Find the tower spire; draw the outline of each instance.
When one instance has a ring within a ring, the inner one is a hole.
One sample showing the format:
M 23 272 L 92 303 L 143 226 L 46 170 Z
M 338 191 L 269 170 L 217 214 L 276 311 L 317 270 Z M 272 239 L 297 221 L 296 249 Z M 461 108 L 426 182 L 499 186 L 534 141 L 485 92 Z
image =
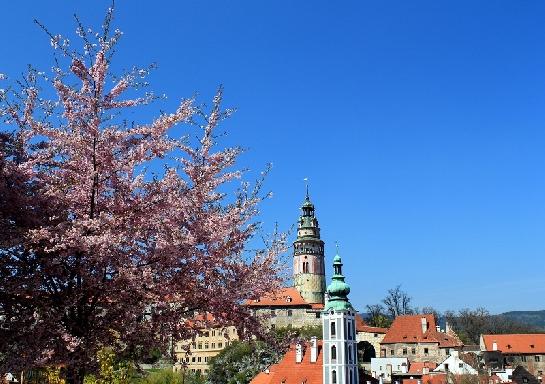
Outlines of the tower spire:
M 348 310 L 353 308 L 348 298 L 348 294 L 350 293 L 350 286 L 345 282 L 345 278 L 342 272 L 342 267 L 343 265 L 342 260 L 338 252 L 338 243 L 337 246 L 337 253 L 333 260 L 333 266 L 334 272 L 331 284 L 327 287 L 328 301 L 323 311 L 334 310 Z

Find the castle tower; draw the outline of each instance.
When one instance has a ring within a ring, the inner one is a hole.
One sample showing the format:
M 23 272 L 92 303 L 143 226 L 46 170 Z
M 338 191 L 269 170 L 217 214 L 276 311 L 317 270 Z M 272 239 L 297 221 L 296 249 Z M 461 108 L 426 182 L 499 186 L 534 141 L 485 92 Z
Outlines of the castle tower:
M 306 198 L 301 208 L 302 212 L 298 222 L 297 238 L 294 242 L 293 270 L 294 278 L 294 286 L 308 303 L 324 303 L 325 286 L 324 243 L 320 238 L 320 232 L 318 221 L 315 216 L 315 211 L 314 206 L 310 200 L 307 187 Z
M 323 333 L 323 384 L 355 384 L 359 383 L 359 378 L 357 360 L 357 346 L 355 320 L 356 312 L 353 308 L 347 297 L 350 291 L 349 286 L 345 283 L 345 279 L 342 273 L 342 262 L 340 256 L 337 254 L 334 259 L 333 265 L 334 269 L 334 273 L 331 284 L 327 287 L 328 300 L 323 311 L 322 319 Z

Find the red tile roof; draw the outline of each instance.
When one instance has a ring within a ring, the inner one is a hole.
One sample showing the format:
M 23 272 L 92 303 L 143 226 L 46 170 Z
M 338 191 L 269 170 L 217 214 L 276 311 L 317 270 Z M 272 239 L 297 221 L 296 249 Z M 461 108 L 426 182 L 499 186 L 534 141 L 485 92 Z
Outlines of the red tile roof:
M 418 375 L 422 375 L 423 373 L 424 368 L 428 368 L 428 373 L 432 371 L 436 368 L 437 368 L 438 364 L 434 362 L 410 362 L 409 370 L 408 373 L 411 374 Z
M 504 334 L 502 335 L 482 335 L 484 342 L 486 351 L 493 351 L 493 343 L 496 341 L 498 350 L 505 354 L 545 354 L 545 334 Z
M 388 330 L 388 328 L 373 327 L 367 325 L 361 316 L 361 315 L 357 314 L 355 319 L 356 325 L 356 331 L 359 332 L 374 333 L 385 334 Z
M 463 344 L 455 337 L 443 332 L 436 331 L 436 324 L 434 315 L 430 314 L 412 315 L 397 316 L 385 336 L 381 344 L 405 343 L 438 343 L 440 347 L 446 348 L 449 347 L 461 347 Z M 427 331 L 423 333 L 422 324 L 422 318 L 426 319 Z
M 306 306 L 314 308 L 319 309 L 323 308 L 323 304 L 311 304 L 305 301 L 305 300 L 301 295 L 296 288 L 292 287 L 286 287 L 278 291 L 264 296 L 256 300 L 247 300 L 246 305 L 254 307 L 274 307 L 297 306 Z
M 307 345 L 304 351 L 303 359 L 301 363 L 296 363 L 296 357 L 295 346 L 292 346 L 288 352 L 284 356 L 280 362 L 269 367 L 268 373 L 264 372 L 259 373 L 249 384 L 278 384 L 282 383 L 289 384 L 299 384 L 303 383 L 310 384 L 322 384 L 323 378 L 323 374 L 322 370 L 323 366 L 322 341 L 318 341 L 318 354 L 316 363 L 310 363 L 310 345 Z
M 418 384 L 419 380 L 423 384 L 447 384 L 447 374 L 445 373 L 440 373 L 442 374 L 437 374 L 423 375 L 421 379 L 404 379 L 401 384 Z
M 252 379 L 250 384 L 319 384 L 323 384 L 323 358 L 322 349 L 323 343 L 320 339 L 318 342 L 318 349 L 317 360 L 314 364 L 310 362 L 310 345 L 307 345 L 304 351 L 302 363 L 296 363 L 295 356 L 296 356 L 295 347 L 293 345 L 284 356 L 280 362 L 269 367 L 268 372 L 262 372 Z M 360 369 L 359 372 L 359 384 L 366 384 L 371 381 L 371 384 L 378 384 L 379 380 L 368 375 Z

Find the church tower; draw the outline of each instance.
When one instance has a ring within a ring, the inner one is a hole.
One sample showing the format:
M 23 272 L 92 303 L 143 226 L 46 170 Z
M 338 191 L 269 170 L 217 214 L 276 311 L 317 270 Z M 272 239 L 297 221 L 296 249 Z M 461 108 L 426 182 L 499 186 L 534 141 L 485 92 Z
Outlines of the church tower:
M 294 286 L 308 303 L 324 303 L 325 286 L 324 243 L 320 238 L 320 229 L 315 214 L 314 206 L 310 200 L 307 187 L 307 192 L 305 200 L 301 208 L 302 212 L 298 222 L 297 237 L 293 244 L 294 248 L 293 264 Z
M 342 273 L 342 262 L 340 257 L 337 253 L 333 261 L 334 273 L 331 284 L 327 287 L 328 300 L 322 314 L 323 338 L 323 384 L 355 384 L 359 383 L 359 378 L 357 360 L 357 346 L 355 320 L 356 312 L 349 301 L 347 297 L 350 291 L 349 286 L 345 283 L 345 279 Z

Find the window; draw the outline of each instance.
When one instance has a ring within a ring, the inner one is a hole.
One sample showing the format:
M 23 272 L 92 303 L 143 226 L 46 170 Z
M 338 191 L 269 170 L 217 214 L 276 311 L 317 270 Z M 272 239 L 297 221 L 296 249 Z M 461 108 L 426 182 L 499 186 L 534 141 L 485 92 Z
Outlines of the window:
M 394 349 L 390 350 L 391 357 L 392 356 L 393 356 L 395 352 L 394 353 Z
M 223 343 L 219 342 L 218 344 L 218 348 L 222 348 L 223 347 Z
M 450 370 L 449 369 L 449 365 L 448 364 L 444 364 L 445 370 L 446 371 Z
M 287 310 L 287 316 L 290 317 L 292 316 L 292 310 Z
M 321 316 L 320 317 L 320 312 L 316 312 L 316 318 L 320 318 Z
M 526 362 L 526 356 L 524 355 L 521 356 L 521 361 L 524 362 Z
M 407 348 L 403 348 L 403 352 L 402 350 L 403 355 L 407 355 Z
M 529 381 L 527 377 L 524 377 L 523 379 L 523 383 L 528 383 Z
M 215 343 L 211 343 L 211 348 L 214 349 L 215 349 L 216 346 Z
M 459 363 L 459 368 L 463 368 L 463 363 Z
M 411 350 L 412 355 L 415 355 L 416 353 L 416 348 L 413 347 Z
M 428 348 L 424 348 L 424 354 L 427 355 L 429 354 L 429 349 Z
M 205 342 L 204 347 L 205 349 L 209 349 L 209 343 L 207 342 Z
M 209 358 L 210 357 L 204 357 L 204 362 L 207 363 Z
M 198 345 L 198 349 L 202 349 L 202 343 L 199 343 Z
M 335 336 L 336 334 L 336 330 L 335 321 L 332 321 L 330 325 L 331 331 L 331 336 Z
M 276 317 L 276 314 L 274 309 L 271 309 L 270 313 L 271 317 Z
M 378 334 L 376 333 L 374 333 L 374 337 L 377 338 L 378 336 Z
M 196 357 L 192 357 L 192 362 L 194 363 L 196 361 Z
M 540 362 L 541 360 L 539 355 L 536 355 L 535 358 L 535 362 Z
M 337 379 L 336 372 L 334 369 L 332 372 L 332 384 L 336 384 L 337 383 Z
M 348 362 L 351 363 L 352 363 L 352 359 L 353 355 L 352 352 L 352 347 L 350 344 L 349 348 L 348 357 Z
M 214 330 L 212 332 L 212 336 L 216 336 L 214 335 L 216 334 Z
M 200 357 L 198 357 L 197 360 L 197 362 L 201 362 L 202 358 Z
M 351 321 L 348 321 L 347 328 L 348 335 L 347 339 L 352 339 L 351 325 Z
M 331 359 L 332 361 L 337 359 L 337 353 L 336 346 L 332 346 L 331 349 Z

